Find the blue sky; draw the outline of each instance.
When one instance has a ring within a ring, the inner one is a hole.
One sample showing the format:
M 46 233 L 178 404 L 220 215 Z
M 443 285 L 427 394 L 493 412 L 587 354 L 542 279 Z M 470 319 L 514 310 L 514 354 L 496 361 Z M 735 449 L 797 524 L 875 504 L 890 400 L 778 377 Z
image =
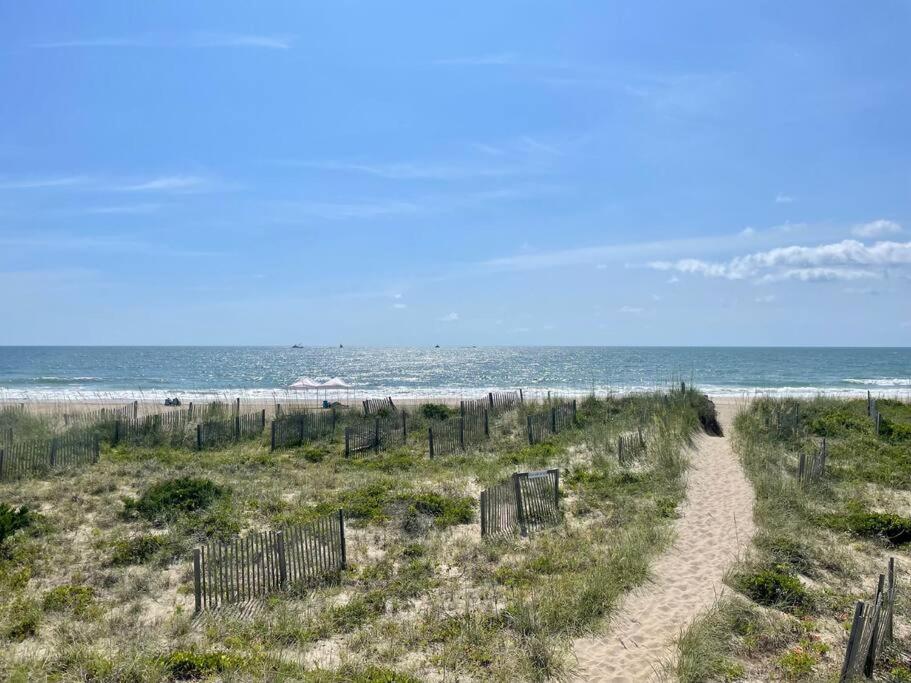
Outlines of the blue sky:
M 416 3 L 6 2 L 0 11 L 0 344 L 308 344 L 907 345 L 911 337 L 911 57 L 908 50 L 911 8 L 907 2 L 706 3 L 508 2 Z

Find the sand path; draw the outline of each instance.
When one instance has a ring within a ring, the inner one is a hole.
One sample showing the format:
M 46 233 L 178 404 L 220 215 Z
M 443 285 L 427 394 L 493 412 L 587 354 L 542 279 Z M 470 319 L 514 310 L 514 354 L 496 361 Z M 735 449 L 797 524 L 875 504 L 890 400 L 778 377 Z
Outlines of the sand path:
M 752 520 L 753 491 L 731 449 L 729 438 L 732 420 L 738 409 L 736 403 L 715 400 L 725 437 L 712 437 L 702 434 L 697 437 L 687 478 L 687 498 L 675 527 L 676 539 L 672 547 L 654 563 L 652 570 L 653 580 L 633 592 L 622 602 L 605 635 L 575 640 L 574 649 L 578 664 L 574 677 L 575 681 L 662 681 L 662 664 L 673 660 L 676 652 L 674 641 L 681 631 L 697 614 L 711 606 L 724 589 L 722 582 L 724 573 L 749 542 L 754 532 Z

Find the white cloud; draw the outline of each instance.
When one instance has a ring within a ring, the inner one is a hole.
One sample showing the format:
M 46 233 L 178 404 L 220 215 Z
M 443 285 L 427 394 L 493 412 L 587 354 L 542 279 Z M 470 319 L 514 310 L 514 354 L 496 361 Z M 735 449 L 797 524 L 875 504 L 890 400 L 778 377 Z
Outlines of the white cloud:
M 605 270 L 608 268 L 607 264 L 606 264 L 600 263 L 602 264 L 597 264 L 596 267 L 597 270 Z
M 164 191 L 197 189 L 204 186 L 208 183 L 207 179 L 197 176 L 175 175 L 177 176 L 167 176 L 155 178 L 133 184 L 123 185 L 117 188 L 118 190 L 128 192 Z
M 675 275 L 673 275 L 667 280 L 667 284 L 676 284 L 680 282 L 680 278 Z
M 440 318 L 439 320 L 445 322 L 453 322 L 459 320 L 459 314 L 455 312 L 450 312 L 450 313 Z
M 756 232 L 754 228 L 750 227 L 745 227 L 739 234 L 742 236 L 749 237 L 755 235 Z
M 780 204 L 787 203 L 791 203 L 795 201 L 793 197 L 785 194 L 780 193 L 776 195 L 774 202 Z
M 854 226 L 851 231 L 855 236 L 867 238 L 873 238 L 896 234 L 902 232 L 902 226 L 898 223 L 894 221 L 884 219 L 881 219 L 866 223 Z
M 400 293 L 395 293 L 392 295 L 394 299 L 400 299 L 404 296 Z
M 86 209 L 86 213 L 104 215 L 124 215 L 145 214 L 157 211 L 161 205 L 150 203 L 141 203 L 141 204 L 93 207 Z
M 725 262 L 711 262 L 690 258 L 673 261 L 653 261 L 648 264 L 652 269 L 690 274 L 698 274 L 708 277 L 733 280 L 756 279 L 761 282 L 771 282 L 785 280 L 813 281 L 820 280 L 852 280 L 883 277 L 878 269 L 894 267 L 904 267 L 911 264 L 911 242 L 879 242 L 869 246 L 855 240 L 845 240 L 841 242 L 812 247 L 798 246 L 782 247 L 737 257 Z
M 392 308 L 399 309 L 403 309 L 407 308 L 407 304 L 401 303 L 394 303 Z
M 625 305 L 618 309 L 618 312 L 625 314 L 640 314 L 644 312 L 644 309 L 640 307 L 637 307 Z
M 656 294 L 652 294 L 652 299 L 657 302 L 662 300 L 662 298 L 660 295 Z
M 776 299 L 776 295 L 764 295 L 755 297 L 755 302 L 765 304 L 774 302 Z

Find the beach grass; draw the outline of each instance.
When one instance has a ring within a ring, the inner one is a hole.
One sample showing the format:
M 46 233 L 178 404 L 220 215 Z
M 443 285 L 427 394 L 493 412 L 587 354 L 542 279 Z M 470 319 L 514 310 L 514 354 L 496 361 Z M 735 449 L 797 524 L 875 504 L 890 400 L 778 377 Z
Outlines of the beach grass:
M 570 640 L 597 629 L 627 591 L 645 581 L 651 560 L 669 544 L 677 506 L 684 497 L 685 450 L 708 408 L 693 389 L 669 397 L 660 393 L 579 401 L 576 428 L 531 446 L 524 435 L 525 413 L 542 407 L 526 405 L 491 419 L 491 440 L 464 454 L 428 459 L 425 439 L 427 420 L 440 418 L 439 410 L 414 411 L 407 445 L 345 459 L 339 439 L 270 453 L 266 437 L 199 452 L 167 445 L 103 447 L 98 464 L 0 485 L 0 501 L 28 516 L 25 524 L 17 517 L 0 550 L 0 677 L 12 680 L 57 679 L 61 680 L 270 679 L 285 677 L 317 681 L 393 681 L 437 679 L 542 680 L 563 676 L 572 668 Z M 340 581 L 278 593 L 247 609 L 193 616 L 191 551 L 197 544 L 305 522 L 339 508 L 346 510 L 348 566 Z M 516 472 L 551 467 L 561 468 L 563 524 L 523 539 L 516 536 L 481 540 L 477 520 L 478 491 Z M 641 429 L 648 443 L 644 456 L 625 467 L 617 462 L 616 437 Z
M 735 418 L 733 443 L 756 493 L 754 517 L 758 530 L 748 554 L 730 571 L 726 582 L 735 592 L 688 628 L 678 641 L 679 657 L 674 671 L 681 681 L 761 679 L 810 680 L 837 680 L 855 601 L 872 599 L 878 575 L 885 571 L 889 556 L 896 558 L 899 570 L 895 623 L 909 623 L 911 546 L 902 534 L 911 512 L 911 437 L 900 427 L 876 434 L 874 422 L 867 415 L 866 401 L 822 398 L 807 400 L 755 400 Z M 817 481 L 802 483 L 797 479 L 798 454 L 816 451 L 825 437 L 829 454 L 825 474 Z M 896 643 L 885 653 L 879 671 L 888 680 L 892 670 L 908 666 L 911 638 L 907 627 L 896 626 Z M 892 425 L 911 423 L 911 405 L 892 400 L 880 400 L 877 405 Z M 778 414 L 793 416 L 796 421 L 779 428 Z

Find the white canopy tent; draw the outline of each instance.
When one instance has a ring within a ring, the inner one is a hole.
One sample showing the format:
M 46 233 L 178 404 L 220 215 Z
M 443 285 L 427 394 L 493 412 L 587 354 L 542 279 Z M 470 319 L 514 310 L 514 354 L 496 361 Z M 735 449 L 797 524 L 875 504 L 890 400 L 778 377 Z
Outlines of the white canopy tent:
M 319 391 L 323 389 L 325 400 L 328 401 L 328 391 L 333 389 L 336 393 L 336 397 L 340 397 L 340 392 L 344 389 L 347 403 L 348 391 L 352 386 L 339 377 L 335 377 L 325 382 L 321 383 L 309 377 L 301 377 L 290 385 L 289 389 L 295 391 L 317 391 L 316 397 L 319 401 Z

